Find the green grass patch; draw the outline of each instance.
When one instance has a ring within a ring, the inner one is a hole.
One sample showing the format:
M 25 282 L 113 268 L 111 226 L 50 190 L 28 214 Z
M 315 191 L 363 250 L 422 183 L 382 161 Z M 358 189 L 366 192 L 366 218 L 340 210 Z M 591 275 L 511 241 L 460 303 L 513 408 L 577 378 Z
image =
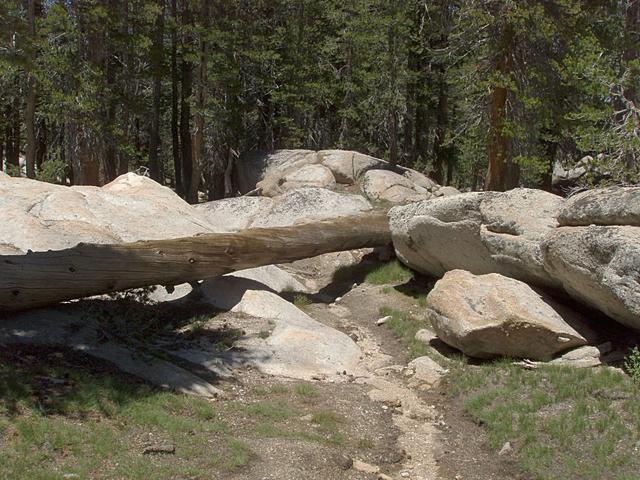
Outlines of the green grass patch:
M 281 401 L 265 400 L 267 401 L 262 401 L 251 404 L 245 407 L 247 414 L 254 416 L 279 421 L 285 420 L 297 415 L 297 412 L 287 405 L 285 402 Z
M 313 413 L 311 421 L 312 423 L 317 425 L 321 428 L 327 431 L 334 432 L 337 430 L 339 425 L 343 423 L 343 419 L 336 413 L 332 411 L 328 410 L 324 410 Z
M 228 454 L 224 463 L 225 468 L 230 471 L 235 471 L 247 465 L 250 459 L 250 450 L 244 443 L 238 440 L 230 440 L 227 445 Z
M 636 450 L 640 437 L 640 387 L 623 374 L 607 369 L 576 369 L 546 366 L 530 372 L 503 360 L 481 368 L 460 366 L 446 378 L 450 393 L 462 400 L 465 411 L 487 429 L 490 447 L 498 451 L 506 441 L 511 442 L 522 467 L 535 479 L 555 480 L 574 478 L 589 480 L 609 479 L 614 480 L 632 480 L 640 469 L 640 462 Z
M 22 352 L 14 357 L 4 351 L 0 360 L 0 424 L 2 451 L 0 458 L 0 478 L 23 479 L 45 479 L 62 478 L 67 475 L 83 478 L 115 478 L 148 479 L 209 477 L 212 469 L 226 469 L 226 464 L 236 468 L 244 462 L 227 425 L 222 419 L 218 405 L 199 398 L 159 390 L 138 382 L 122 374 L 114 375 L 108 372 L 90 373 L 83 366 L 93 362 L 78 354 L 49 354 L 39 351 L 32 355 Z M 176 454 L 154 456 L 153 462 L 142 453 L 143 447 L 150 441 L 175 444 Z M 220 453 L 211 454 L 211 442 L 230 448 L 219 448 Z
M 307 383 L 301 383 L 296 385 L 295 390 L 296 394 L 305 397 L 315 397 L 319 394 L 318 390 L 314 385 Z
M 416 299 L 419 307 L 424 308 L 426 308 L 428 304 L 427 299 L 427 294 L 419 294 Z
M 308 296 L 304 294 L 296 294 L 293 299 L 293 304 L 300 309 L 304 309 L 304 308 L 309 306 L 312 302 Z
M 415 339 L 415 336 L 418 331 L 429 326 L 426 321 L 420 320 L 409 314 L 386 306 L 380 308 L 379 312 L 381 316 L 391 316 L 391 319 L 386 322 L 385 326 L 393 331 L 396 336 L 407 348 L 408 354 L 411 359 L 431 354 L 431 348 L 426 344 Z
M 378 266 L 366 274 L 364 282 L 377 285 L 382 285 L 410 281 L 414 276 L 414 272 L 402 264 L 397 259 L 390 262 Z

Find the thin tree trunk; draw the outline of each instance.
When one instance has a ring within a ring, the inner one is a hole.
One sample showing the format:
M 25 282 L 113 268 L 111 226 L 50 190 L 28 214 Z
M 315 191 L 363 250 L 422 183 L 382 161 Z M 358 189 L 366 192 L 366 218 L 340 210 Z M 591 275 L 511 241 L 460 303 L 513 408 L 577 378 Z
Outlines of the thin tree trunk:
M 43 164 L 45 160 L 47 152 L 47 125 L 45 119 L 41 118 L 38 124 L 36 135 L 36 159 L 35 161 L 37 170 L 41 170 Z
M 393 22 L 392 22 L 388 29 L 388 50 L 389 60 L 388 58 L 390 81 L 389 89 L 392 93 L 398 89 L 397 54 L 397 37 Z M 397 106 L 393 100 L 389 114 L 390 126 L 390 159 L 390 165 L 393 170 L 398 165 L 398 115 Z M 392 11 L 395 15 L 395 7 Z M 394 5 L 393 1 L 390 5 Z
M 36 97 L 36 87 L 35 76 L 33 72 L 35 60 L 35 0 L 27 0 L 27 12 L 29 32 L 29 41 L 26 49 L 28 53 L 27 92 L 25 118 L 26 150 L 26 169 L 27 177 L 31 178 L 35 178 L 36 149 L 36 130 L 35 119 Z
M 398 164 L 398 114 L 394 107 L 390 115 L 390 165 L 393 170 Z
M 11 154 L 7 162 L 19 169 L 20 168 L 21 123 L 20 112 L 20 100 L 18 96 L 19 89 L 18 89 L 16 80 L 16 94 L 14 98 L 11 113 L 10 133 L 9 131 L 11 150 Z M 22 175 L 22 172 L 19 170 L 19 174 Z
M 101 151 L 99 135 L 95 128 L 88 125 L 79 118 L 75 118 L 72 127 L 69 130 L 70 142 L 73 142 L 75 152 L 73 165 L 74 173 L 74 181 L 76 185 L 100 185 L 100 165 Z M 77 19 L 79 33 L 78 38 L 78 56 L 77 61 L 79 65 L 87 60 L 97 69 L 99 65 L 100 42 L 94 30 L 95 26 L 91 24 L 89 20 L 84 18 L 79 0 L 75 0 L 70 4 Z M 85 47 L 84 38 L 88 38 L 88 45 Z M 76 83 L 74 90 L 79 87 Z
M 120 173 L 116 141 L 112 132 L 116 121 L 116 117 L 117 101 L 114 94 L 108 100 L 105 115 L 105 131 L 103 131 L 105 146 L 105 151 L 103 167 L 105 177 L 104 181 L 107 183 L 115 179 Z M 115 65 L 109 60 L 107 60 L 107 67 L 106 80 L 111 90 L 115 85 Z
M 228 155 L 227 164 L 224 173 L 224 197 L 227 198 L 232 196 L 234 192 L 233 189 L 233 183 L 232 176 L 236 155 L 230 147 L 228 150 Z
M 6 162 L 7 166 L 11 166 L 17 168 L 19 167 L 19 148 L 20 131 L 19 102 L 16 91 L 16 96 L 13 101 L 7 107 L 6 119 L 7 123 L 5 127 L 5 148 Z
M 154 42 L 152 54 L 153 96 L 152 115 L 151 122 L 149 148 L 149 163 L 150 175 L 153 180 L 164 183 L 161 177 L 161 171 L 158 153 L 160 142 L 160 125 L 162 85 L 162 67 L 164 55 L 163 43 L 164 37 L 164 26 L 165 4 L 164 0 L 161 0 L 162 5 L 161 10 L 156 19 Z
M 436 124 L 434 140 L 434 157 L 432 179 L 439 184 L 444 184 L 444 166 L 449 162 L 446 154 L 447 150 L 444 146 L 446 139 L 446 134 L 448 127 L 448 93 L 446 87 L 444 75 L 444 66 L 439 66 L 439 79 L 438 83 L 440 84 L 436 117 Z
M 488 170 L 485 185 L 485 190 L 505 191 L 517 185 L 517 176 L 512 160 L 512 151 L 511 138 L 505 131 L 506 124 L 508 117 L 508 102 L 509 90 L 508 83 L 511 77 L 513 64 L 513 50 L 514 32 L 511 24 L 505 20 L 501 29 L 495 68 L 500 77 L 499 81 L 493 88 L 490 103 L 490 118 L 488 156 Z M 504 10 L 500 13 L 504 15 Z
M 206 39 L 209 25 L 209 7 L 207 1 L 203 1 L 200 15 L 202 24 L 202 28 L 200 33 L 199 46 L 200 53 L 199 57 L 197 89 L 196 99 L 195 126 L 195 130 L 193 136 L 193 156 L 192 163 L 193 167 L 188 198 L 191 203 L 198 203 L 198 191 L 200 184 L 201 172 L 204 150 L 204 113 L 206 106 L 208 97 L 207 82 L 207 65 L 208 47 Z
M 171 32 L 171 44 L 172 48 L 171 55 L 171 75 L 172 93 L 171 116 L 172 148 L 172 153 L 174 162 L 175 182 L 176 192 L 184 198 L 185 192 L 183 180 L 182 167 L 178 120 L 179 115 L 178 106 L 178 79 L 177 56 L 177 29 L 178 21 L 176 0 L 171 0 L 171 12 L 173 24 Z
M 188 203 L 197 203 L 197 191 L 194 199 L 192 184 L 193 166 L 193 149 L 191 133 L 191 108 L 190 104 L 193 86 L 193 66 L 189 57 L 193 50 L 193 36 L 191 33 L 183 34 L 183 49 L 181 63 L 181 92 L 180 115 L 180 131 L 182 171 L 182 176 L 185 196 Z M 184 26 L 188 27 L 192 25 L 192 17 L 189 5 L 189 0 L 183 0 L 182 5 L 182 22 Z
M 423 88 L 418 88 L 416 95 L 415 117 L 414 128 L 414 160 L 423 162 L 429 157 L 428 146 L 428 136 L 430 116 L 428 110 L 428 105 L 430 93 L 432 89 L 432 84 L 429 72 L 429 65 L 422 54 L 418 60 L 417 67 L 423 84 Z

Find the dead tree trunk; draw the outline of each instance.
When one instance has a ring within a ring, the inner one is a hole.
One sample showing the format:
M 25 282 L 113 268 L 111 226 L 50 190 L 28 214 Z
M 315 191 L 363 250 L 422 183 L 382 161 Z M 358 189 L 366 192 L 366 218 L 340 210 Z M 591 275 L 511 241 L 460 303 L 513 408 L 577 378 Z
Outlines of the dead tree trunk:
M 9 312 L 54 304 L 62 301 L 134 288 L 160 284 L 171 286 L 217 276 L 237 270 L 278 263 L 285 263 L 326 253 L 387 245 L 391 239 L 386 213 L 376 213 L 287 227 L 252 229 L 237 233 L 216 233 L 184 238 L 111 245 L 83 244 L 65 250 L 31 253 L 24 255 L 0 256 L 0 312 Z

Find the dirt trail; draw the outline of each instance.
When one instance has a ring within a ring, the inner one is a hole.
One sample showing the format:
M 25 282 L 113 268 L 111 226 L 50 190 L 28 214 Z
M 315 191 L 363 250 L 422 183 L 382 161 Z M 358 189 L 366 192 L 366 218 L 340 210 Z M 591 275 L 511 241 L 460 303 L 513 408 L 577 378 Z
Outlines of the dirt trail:
M 526 479 L 512 459 L 500 457 L 486 447 L 486 432 L 467 417 L 458 401 L 452 400 L 443 384 L 432 386 L 408 376 L 406 367 L 409 360 L 406 348 L 387 327 L 376 325 L 381 307 L 389 307 L 421 318 L 423 311 L 414 298 L 401 292 L 407 289 L 373 285 L 362 283 L 343 294 L 336 303 L 316 303 L 306 308 L 307 312 L 317 320 L 353 336 L 363 352 L 362 367 L 355 382 L 366 387 L 368 400 L 380 403 L 391 415 L 393 424 L 397 429 L 396 448 L 406 451 L 406 455 L 389 476 L 394 479 L 455 480 L 503 480 Z
M 360 371 L 356 373 L 356 383 L 369 387 L 368 396 L 371 400 L 383 404 L 381 408 L 391 412 L 393 423 L 398 429 L 397 447 L 406 452 L 406 456 L 397 469 L 399 478 L 410 478 L 422 480 L 436 480 L 442 478 L 438 474 L 437 458 L 441 455 L 443 450 L 437 426 L 440 417 L 434 406 L 428 404 L 410 388 L 405 373 L 406 355 L 402 347 L 385 326 L 377 326 L 376 321 L 380 318 L 379 309 L 384 306 L 390 306 L 402 310 L 410 311 L 417 309 L 412 298 L 399 295 L 392 296 L 392 306 L 388 296 L 380 296 L 380 286 L 363 284 L 354 288 L 339 299 L 338 303 L 324 304 L 314 304 L 306 309 L 315 319 L 351 335 L 362 349 L 363 355 Z

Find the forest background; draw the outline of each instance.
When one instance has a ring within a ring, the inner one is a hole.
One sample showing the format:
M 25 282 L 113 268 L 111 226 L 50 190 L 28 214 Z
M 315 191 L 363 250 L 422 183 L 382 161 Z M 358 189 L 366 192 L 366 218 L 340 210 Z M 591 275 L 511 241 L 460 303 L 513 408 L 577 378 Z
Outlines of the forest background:
M 61 183 L 103 185 L 126 171 L 141 170 L 194 203 L 200 190 L 209 200 L 233 195 L 224 175 L 250 151 L 290 148 L 355 150 L 423 171 L 439 183 L 466 189 L 504 190 L 520 185 L 550 189 L 554 164 L 570 168 L 587 155 L 593 157 L 588 169 L 614 183 L 637 183 L 640 178 L 640 0 L 3 0 L 0 4 L 0 165 L 7 173 Z

